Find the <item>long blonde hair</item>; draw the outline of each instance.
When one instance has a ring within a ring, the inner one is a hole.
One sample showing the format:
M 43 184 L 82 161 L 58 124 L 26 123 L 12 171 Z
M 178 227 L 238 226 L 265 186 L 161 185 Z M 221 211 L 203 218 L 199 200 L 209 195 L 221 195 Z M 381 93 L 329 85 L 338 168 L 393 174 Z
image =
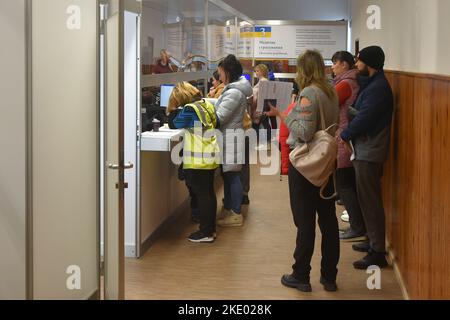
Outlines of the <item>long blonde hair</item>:
M 312 85 L 319 87 L 330 99 L 337 97 L 337 94 L 335 89 L 328 81 L 325 74 L 325 64 L 322 55 L 316 50 L 307 50 L 297 58 L 297 78 L 296 80 L 298 85 L 301 90 Z
M 188 104 L 201 100 L 203 97 L 201 92 L 191 84 L 187 82 L 181 82 L 176 85 L 171 94 L 169 98 L 169 101 L 167 109 L 167 114 L 169 114 L 175 110 L 179 107 Z
M 267 66 L 263 64 L 260 64 L 255 67 L 255 71 L 257 68 L 261 73 L 264 78 L 268 79 L 268 77 L 269 71 Z

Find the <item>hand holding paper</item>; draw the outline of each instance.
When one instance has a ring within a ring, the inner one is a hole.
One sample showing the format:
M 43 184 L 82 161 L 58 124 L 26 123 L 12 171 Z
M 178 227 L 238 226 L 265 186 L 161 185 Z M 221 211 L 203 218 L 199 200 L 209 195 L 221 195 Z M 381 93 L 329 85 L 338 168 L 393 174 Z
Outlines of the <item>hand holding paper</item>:
M 279 110 L 275 107 L 269 102 L 270 111 L 266 112 L 265 114 L 270 117 L 278 117 L 279 115 Z

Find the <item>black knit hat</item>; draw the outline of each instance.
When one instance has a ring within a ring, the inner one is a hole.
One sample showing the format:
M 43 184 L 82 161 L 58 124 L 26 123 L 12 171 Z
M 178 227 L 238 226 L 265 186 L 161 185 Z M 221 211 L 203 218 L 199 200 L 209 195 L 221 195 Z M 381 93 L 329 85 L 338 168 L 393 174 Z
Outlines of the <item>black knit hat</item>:
M 382 70 L 384 66 L 385 60 L 385 56 L 384 52 L 382 48 L 378 46 L 371 46 L 365 48 L 360 51 L 359 55 L 359 59 L 363 62 L 368 66 L 373 68 L 377 70 Z

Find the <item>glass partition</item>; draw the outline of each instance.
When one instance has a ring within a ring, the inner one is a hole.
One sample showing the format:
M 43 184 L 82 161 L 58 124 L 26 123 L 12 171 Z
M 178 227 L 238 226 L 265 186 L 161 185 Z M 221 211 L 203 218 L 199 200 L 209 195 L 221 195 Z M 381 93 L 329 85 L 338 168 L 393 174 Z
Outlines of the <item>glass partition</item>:
M 141 42 L 143 49 L 143 74 L 155 74 L 182 71 L 203 71 L 207 68 L 206 64 L 199 61 L 195 61 L 191 58 L 198 56 L 205 57 L 207 53 L 205 19 L 205 0 L 145 0 L 143 3 L 143 15 L 142 38 Z M 171 58 L 170 60 L 170 68 L 157 68 L 158 60 L 164 58 L 160 53 L 164 48 Z
M 243 67 L 244 71 L 244 75 L 253 85 L 254 73 L 254 60 L 253 56 L 254 50 L 254 26 L 251 22 L 240 19 L 237 19 L 238 25 L 238 33 L 237 37 L 238 41 L 237 50 L 237 55 Z
M 236 35 L 235 16 L 230 12 L 218 6 L 213 3 L 209 3 L 208 8 L 208 51 L 209 69 L 216 69 L 219 61 L 230 54 L 236 55 Z

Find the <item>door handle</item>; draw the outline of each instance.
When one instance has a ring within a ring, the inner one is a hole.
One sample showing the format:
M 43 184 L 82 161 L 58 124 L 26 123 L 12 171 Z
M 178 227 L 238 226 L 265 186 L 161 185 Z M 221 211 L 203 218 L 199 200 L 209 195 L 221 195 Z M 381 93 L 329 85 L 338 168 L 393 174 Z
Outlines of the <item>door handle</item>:
M 134 168 L 134 165 L 131 163 L 129 162 L 124 165 L 124 169 L 126 170 Z
M 108 164 L 108 168 L 112 170 L 118 170 L 120 169 L 120 165 L 116 164 Z M 134 166 L 132 163 L 126 163 L 123 168 L 125 170 L 131 169 L 135 167 Z

